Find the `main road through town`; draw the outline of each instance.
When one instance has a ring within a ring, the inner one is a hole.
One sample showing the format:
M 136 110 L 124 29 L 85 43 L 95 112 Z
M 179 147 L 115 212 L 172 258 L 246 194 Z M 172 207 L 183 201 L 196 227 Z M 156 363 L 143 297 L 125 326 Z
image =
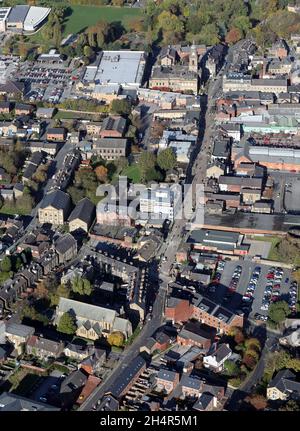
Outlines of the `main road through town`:
M 159 276 L 159 289 L 153 307 L 152 317 L 150 321 L 147 321 L 139 335 L 130 346 L 125 349 L 124 354 L 117 365 L 106 380 L 96 389 L 80 407 L 79 410 L 86 411 L 90 411 L 110 388 L 115 380 L 122 375 L 124 368 L 130 364 L 133 359 L 139 353 L 140 349 L 158 328 L 162 325 L 164 317 L 164 308 L 168 284 L 171 280 L 170 274 L 171 266 L 175 260 L 175 256 L 183 237 L 188 220 L 184 219 L 176 219 L 173 224 L 166 241 L 162 246 L 159 252 L 162 259 Z M 219 97 L 222 85 L 222 77 L 220 73 L 215 80 L 210 83 L 207 97 L 202 97 L 201 115 L 199 139 L 194 159 L 190 163 L 196 167 L 189 170 L 186 181 L 187 184 L 191 183 L 193 185 L 200 184 L 204 181 L 206 173 L 206 169 L 214 127 L 212 111 L 216 98 Z

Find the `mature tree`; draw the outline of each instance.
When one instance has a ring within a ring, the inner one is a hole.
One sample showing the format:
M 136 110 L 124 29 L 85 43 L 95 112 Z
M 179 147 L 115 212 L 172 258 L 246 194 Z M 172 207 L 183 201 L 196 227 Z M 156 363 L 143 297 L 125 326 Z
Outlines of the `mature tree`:
M 183 22 L 180 19 L 180 18 L 170 12 L 166 11 L 163 11 L 158 17 L 158 26 L 165 32 L 179 33 L 179 34 L 183 32 L 184 28 Z
M 58 305 L 60 297 L 67 298 L 71 297 L 70 296 L 70 289 L 67 284 L 60 284 L 55 292 L 50 295 L 51 303 L 51 305 Z
M 282 369 L 287 368 L 288 365 L 290 360 L 292 359 L 289 353 L 283 350 L 281 350 L 277 352 L 269 352 L 266 357 L 265 362 L 265 377 L 268 382 L 272 377 L 275 371 L 278 371 Z
M 251 28 L 252 27 L 251 22 L 248 16 L 239 16 L 234 19 L 234 27 L 238 29 L 242 32 L 243 35 L 246 35 L 247 33 Z
M 148 182 L 152 181 L 156 181 L 158 182 L 163 180 L 164 178 L 161 172 L 156 169 L 154 167 L 146 170 L 144 179 Z
M 245 337 L 241 329 L 240 328 L 236 328 L 237 330 L 234 336 L 234 340 L 237 345 L 241 345 L 244 342 L 245 338 Z
M 57 329 L 58 331 L 66 334 L 73 335 L 76 333 L 77 327 L 76 322 L 76 318 L 69 313 L 70 312 L 65 312 L 61 317 L 58 324 Z
M 34 295 L 38 298 L 48 298 L 48 293 L 49 295 L 48 289 L 46 287 L 44 282 L 42 281 L 38 283 L 36 288 L 34 292 Z
M 219 29 L 217 25 L 213 22 L 211 23 L 206 25 L 202 27 L 202 29 L 198 36 L 198 41 L 208 45 L 213 45 L 218 43 L 220 39 L 219 34 Z
M 244 356 L 244 357 L 246 356 L 250 356 L 254 358 L 256 362 L 258 361 L 259 357 L 259 352 L 258 354 L 257 350 L 252 349 L 248 348 L 245 353 Z
M 95 173 L 97 177 L 97 179 L 101 182 L 105 183 L 107 181 L 108 175 L 108 170 L 105 166 L 101 165 L 100 165 L 95 168 Z
M 11 258 L 9 256 L 5 256 L 1 262 L 1 271 L 6 272 L 7 272 L 11 271 L 12 267 L 12 265 Z
M 112 332 L 107 338 L 108 341 L 111 346 L 115 346 L 119 347 L 123 346 L 125 339 L 124 335 L 122 332 L 116 331 L 114 332 Z
M 67 190 L 67 191 L 71 198 L 74 205 L 76 205 L 81 199 L 85 197 L 85 193 L 84 189 L 74 186 L 70 186 Z
M 240 40 L 241 40 L 243 36 L 242 32 L 239 28 L 235 27 L 228 32 L 225 39 L 228 44 L 234 44 Z
M 143 18 L 135 17 L 136 18 L 132 18 L 128 23 L 128 27 L 131 31 L 135 32 L 139 32 L 143 31 L 144 26 L 144 22 Z
M 264 410 L 267 406 L 267 399 L 262 395 L 255 394 L 251 394 L 245 398 L 245 401 L 248 403 L 257 410 Z
M 111 112 L 115 114 L 124 115 L 129 115 L 131 112 L 132 106 L 131 108 L 131 103 L 126 99 L 114 99 L 111 103 L 110 108 Z
M 253 370 L 256 365 L 257 361 L 255 357 L 251 354 L 248 354 L 248 353 L 243 356 L 243 362 L 248 369 Z
M 295 358 L 291 358 L 287 363 L 287 368 L 292 369 L 296 372 L 299 372 L 300 370 L 300 359 Z
M 155 121 L 152 123 L 151 130 L 151 137 L 155 139 L 159 139 L 162 137 L 163 133 L 164 129 L 165 131 L 166 126 L 163 122 Z
M 300 411 L 300 403 L 294 400 L 290 400 L 285 404 L 279 408 L 279 411 Z
M 165 148 L 167 149 L 163 150 L 158 154 L 157 159 L 157 163 L 160 168 L 165 171 L 172 169 L 176 166 L 176 156 L 172 148 Z
M 285 301 L 280 301 L 273 303 L 270 305 L 269 312 L 269 318 L 274 322 L 278 324 L 279 323 L 283 321 L 290 313 L 289 304 Z
M 48 165 L 43 164 L 39 166 L 38 167 L 34 175 L 33 176 L 34 181 L 38 182 L 39 183 L 44 183 L 47 179 L 47 175 Z
M 124 5 L 125 1 L 126 0 L 112 0 L 112 5 L 115 6 L 120 7 Z
M 238 376 L 240 372 L 240 368 L 239 367 L 234 361 L 226 360 L 224 364 L 225 369 L 226 373 L 227 374 L 232 377 L 234 377 Z
M 34 306 L 26 305 L 26 306 L 22 308 L 21 314 L 22 318 L 27 318 L 33 321 L 37 321 L 41 322 L 45 326 L 49 324 L 49 319 L 44 315 L 40 313 L 36 310 Z
M 73 292 L 82 295 L 86 295 L 90 296 L 93 290 L 93 288 L 89 280 L 85 278 L 82 278 L 78 276 L 74 278 L 71 283 L 72 289 Z
M 253 337 L 246 340 L 245 343 L 246 350 L 253 350 L 259 353 L 261 350 L 261 345 L 260 341 L 256 338 Z
M 94 54 L 94 50 L 90 47 L 92 46 L 86 45 L 83 50 L 85 56 L 91 59 L 92 57 L 93 59 Z

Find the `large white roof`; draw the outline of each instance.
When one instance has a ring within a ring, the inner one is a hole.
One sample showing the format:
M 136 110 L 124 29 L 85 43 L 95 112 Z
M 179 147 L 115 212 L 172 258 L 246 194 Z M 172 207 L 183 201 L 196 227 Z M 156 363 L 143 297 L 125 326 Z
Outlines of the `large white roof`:
M 94 81 L 98 84 L 107 85 L 115 85 L 117 84 L 138 87 L 140 86 L 145 68 L 144 55 L 144 51 L 137 51 L 121 50 L 119 51 L 104 51 L 100 60 L 99 66 L 95 65 L 88 66 L 84 78 L 85 81 Z
M 24 22 L 24 30 L 27 31 L 31 31 L 33 30 L 47 17 L 51 10 L 51 8 L 50 8 L 31 6 L 28 12 Z

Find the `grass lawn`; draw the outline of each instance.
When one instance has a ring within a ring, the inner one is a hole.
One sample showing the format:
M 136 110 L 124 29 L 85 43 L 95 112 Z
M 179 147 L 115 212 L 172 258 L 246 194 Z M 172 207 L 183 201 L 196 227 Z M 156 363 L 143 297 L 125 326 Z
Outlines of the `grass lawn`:
M 254 239 L 259 241 L 270 242 L 271 242 L 271 248 L 268 257 L 269 260 L 273 260 L 275 261 L 282 260 L 282 257 L 278 254 L 276 250 L 276 246 L 281 240 L 281 238 L 276 236 L 263 236 L 265 237 L 259 236 L 254 236 L 253 240 Z
M 0 210 L 0 214 L 13 215 L 17 214 L 20 215 L 30 215 L 31 211 L 28 212 L 28 211 L 23 208 L 19 207 L 17 208 L 13 208 L 8 205 L 4 204 L 1 208 Z
M 132 165 L 130 166 L 129 166 L 125 169 L 123 171 L 121 174 L 121 175 L 126 176 L 134 183 L 140 183 L 141 181 L 141 175 L 140 168 L 136 165 Z
M 100 6 L 76 5 L 69 6 L 72 10 L 71 15 L 67 17 L 65 21 L 64 34 L 65 36 L 72 33 L 78 33 L 95 24 L 101 20 L 108 22 L 121 21 L 125 28 L 131 18 L 137 17 L 141 15 L 141 11 L 137 8 L 120 7 Z
M 82 113 L 82 114 L 71 112 L 60 110 L 58 110 L 58 111 L 53 118 L 56 119 L 64 120 L 73 119 L 82 119 L 95 120 L 96 118 L 97 117 L 100 121 L 101 114 L 97 113 L 92 113 L 88 114 Z

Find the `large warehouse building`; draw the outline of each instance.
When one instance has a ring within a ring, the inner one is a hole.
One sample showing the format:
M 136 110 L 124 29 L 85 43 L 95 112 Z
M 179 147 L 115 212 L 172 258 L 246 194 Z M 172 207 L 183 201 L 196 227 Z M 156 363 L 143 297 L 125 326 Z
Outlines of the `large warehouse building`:
M 104 85 L 121 85 L 125 88 L 139 88 L 142 82 L 146 61 L 146 59 L 144 51 L 133 51 L 122 50 L 118 51 L 104 51 L 94 64 L 87 66 L 85 74 L 83 78 L 83 82 Z
M 21 31 L 30 32 L 34 32 L 44 24 L 51 10 L 51 8 L 40 7 L 24 5 L 17 5 L 11 8 L 0 8 L 0 32 L 10 31 L 23 32 Z

